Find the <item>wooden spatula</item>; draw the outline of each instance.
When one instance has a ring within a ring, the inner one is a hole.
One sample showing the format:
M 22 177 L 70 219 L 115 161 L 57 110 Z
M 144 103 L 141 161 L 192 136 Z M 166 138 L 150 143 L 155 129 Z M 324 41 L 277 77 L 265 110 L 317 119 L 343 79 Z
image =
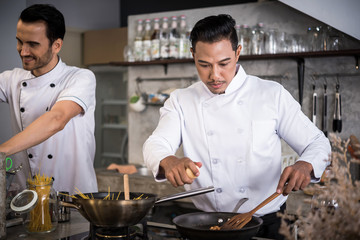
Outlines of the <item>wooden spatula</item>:
M 265 200 L 252 210 L 249 212 L 245 213 L 241 213 L 236 215 L 232 217 L 219 228 L 222 230 L 231 230 L 240 229 L 242 228 L 251 220 L 254 213 L 267 204 L 280 195 L 280 194 L 276 192 L 273 194 Z
M 124 192 L 125 200 L 129 200 L 129 179 L 128 174 L 124 174 Z

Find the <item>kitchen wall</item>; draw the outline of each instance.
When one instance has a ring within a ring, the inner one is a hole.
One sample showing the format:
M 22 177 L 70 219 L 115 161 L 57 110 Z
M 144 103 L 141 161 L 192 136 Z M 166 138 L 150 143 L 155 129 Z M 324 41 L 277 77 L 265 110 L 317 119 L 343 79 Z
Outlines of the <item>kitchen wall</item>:
M 218 7 L 146 14 L 130 16 L 128 20 L 128 41 L 133 42 L 136 19 L 142 19 L 186 14 L 189 25 L 195 24 L 200 19 L 206 16 L 227 13 L 233 16 L 239 25 L 246 23 L 252 26 L 259 22 L 265 23 L 265 27 L 274 27 L 290 33 L 305 34 L 308 26 L 324 25 L 323 23 L 300 12 L 282 3 L 271 1 Z M 335 73 L 359 73 L 355 68 L 355 57 L 328 57 L 326 58 L 319 58 L 305 59 L 305 75 L 304 96 L 302 108 L 305 114 L 310 117 L 312 100 L 312 87 L 313 81 L 310 74 Z M 142 150 L 143 143 L 156 127 L 159 117 L 159 107 L 153 106 L 148 106 L 144 112 L 136 112 L 130 111 L 128 116 L 129 128 L 129 163 L 143 163 Z M 240 61 L 246 72 L 253 75 L 284 75 L 284 78 L 267 78 L 280 82 L 298 100 L 297 62 L 291 59 L 278 60 Z M 347 139 L 353 133 L 360 138 L 360 127 L 358 123 L 360 118 L 360 110 L 357 106 L 360 101 L 360 97 L 356 92 L 360 90 L 360 76 L 355 77 L 339 77 L 341 86 L 340 90 L 342 97 L 343 131 L 338 135 Z M 136 90 L 136 78 L 154 78 L 173 77 L 186 77 L 196 75 L 196 69 L 192 63 L 186 64 L 170 64 L 166 75 L 163 65 L 137 66 L 128 67 L 128 95 L 131 96 Z M 169 88 L 186 87 L 189 83 L 185 81 L 154 82 L 144 82 L 140 84 L 142 91 L 153 93 Z M 332 129 L 332 120 L 336 78 L 330 76 L 327 80 L 329 98 L 328 127 Z M 324 79 L 319 79 L 315 82 L 319 98 L 323 96 L 323 89 Z M 292 150 L 284 143 L 283 155 L 293 154 Z M 359 42 L 355 40 L 355 45 L 359 50 Z M 317 126 L 322 127 L 319 120 Z M 322 108 L 317 108 L 320 113 Z M 320 99 L 319 105 L 323 104 Z
M 0 61 L 0 72 L 17 67 L 21 67 L 21 62 L 19 58 L 18 54 L 16 50 L 16 41 L 15 37 L 16 33 L 16 24 L 18 17 L 18 13 L 25 7 L 25 1 L 10 1 L 0 0 L 0 44 L 0 50 L 1 54 Z M 0 102 L 0 143 L 5 141 L 12 135 L 11 130 L 10 124 L 9 109 L 8 105 Z
M 120 27 L 120 7 L 119 0 L 106 0 L 106 4 L 100 0 L 64 0 L 60 1 L 52 0 L 20 0 L 14 1 L 4 0 L 0 0 L 0 50 L 1 54 L 0 61 L 0 72 L 17 67 L 21 67 L 21 62 L 16 49 L 16 25 L 21 11 L 32 4 L 41 3 L 52 4 L 62 12 L 64 16 L 67 29 L 63 47 L 60 55 L 63 61 L 70 65 L 82 67 L 82 32 L 89 30 L 115 28 Z M 0 103 L 0 143 L 4 142 L 12 136 L 9 113 L 9 109 L 8 105 L 4 103 Z

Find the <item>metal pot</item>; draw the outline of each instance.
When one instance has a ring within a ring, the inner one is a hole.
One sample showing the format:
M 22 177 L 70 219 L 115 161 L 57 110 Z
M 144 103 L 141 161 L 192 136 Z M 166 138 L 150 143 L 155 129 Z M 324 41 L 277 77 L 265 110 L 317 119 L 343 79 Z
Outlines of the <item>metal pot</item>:
M 130 192 L 130 200 L 125 200 L 123 191 L 119 196 L 119 192 L 111 192 L 110 195 L 111 200 L 103 200 L 109 194 L 108 192 L 90 193 L 84 194 L 91 199 L 85 199 L 79 195 L 75 195 L 76 198 L 72 198 L 72 202 L 61 201 L 59 202 L 61 206 L 75 208 L 91 223 L 99 227 L 126 227 L 134 225 L 140 222 L 154 205 L 158 203 L 194 196 L 214 191 L 214 186 L 202 188 L 192 190 L 167 196 L 157 199 L 155 194 L 134 192 Z M 139 198 L 141 199 L 134 200 L 134 199 Z
M 174 218 L 173 222 L 180 234 L 188 239 L 193 240 L 243 240 L 250 239 L 256 235 L 263 221 L 261 218 L 253 216 L 251 221 L 247 225 L 241 229 L 237 230 L 210 230 L 210 226 L 220 226 L 224 223 L 230 218 L 239 213 L 219 212 L 197 212 L 195 213 L 190 213 L 181 215 Z

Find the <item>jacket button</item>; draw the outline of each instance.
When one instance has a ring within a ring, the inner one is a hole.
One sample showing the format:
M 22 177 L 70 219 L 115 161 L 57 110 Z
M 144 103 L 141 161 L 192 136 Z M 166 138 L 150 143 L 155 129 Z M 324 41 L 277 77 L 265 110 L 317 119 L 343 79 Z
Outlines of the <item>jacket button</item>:
M 54 158 L 53 157 L 50 153 L 47 157 L 50 159 Z
M 51 88 L 54 88 L 55 86 L 54 82 L 53 84 L 52 82 L 50 85 Z
M 23 81 L 22 86 L 26 87 L 28 85 L 26 84 L 28 83 L 24 82 Z
M 25 112 L 25 109 L 24 108 L 20 108 L 20 112 Z
M 217 188 L 216 191 L 218 193 L 222 193 L 222 189 L 221 188 Z
M 31 154 L 28 155 L 29 158 L 33 158 L 33 155 Z

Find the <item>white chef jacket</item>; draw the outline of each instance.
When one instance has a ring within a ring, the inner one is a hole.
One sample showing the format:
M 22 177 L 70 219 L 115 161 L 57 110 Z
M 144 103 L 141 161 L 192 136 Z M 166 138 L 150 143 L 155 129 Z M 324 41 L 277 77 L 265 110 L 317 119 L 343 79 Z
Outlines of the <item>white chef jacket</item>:
M 94 74 L 90 70 L 68 66 L 64 63 L 60 59 L 56 67 L 49 72 L 41 76 L 36 77 L 24 69 L 16 68 L 10 71 L 6 71 L 0 74 L 0 102 L 7 102 L 10 106 L 11 121 L 14 134 L 16 134 L 23 130 L 39 117 L 47 111 L 49 111 L 56 102 L 64 100 L 68 100 L 73 101 L 82 107 L 83 113 L 76 116 L 69 121 L 63 130 L 57 133 L 42 143 L 17 154 L 13 157 L 15 167 L 22 163 L 24 167 L 20 173 L 16 174 L 14 181 L 18 182 L 22 188 L 26 188 L 26 182 L 30 169 L 32 175 L 39 174 L 45 174 L 55 179 L 53 185 L 55 191 L 67 191 L 73 193 L 76 186 L 82 193 L 91 192 L 97 192 L 97 184 L 95 172 L 93 165 L 95 150 L 95 143 L 94 130 L 95 124 L 94 119 L 96 82 Z
M 316 178 L 320 178 L 324 170 L 328 164 L 327 160 L 331 151 L 329 141 L 324 135 L 302 112 L 299 104 L 281 85 L 275 82 L 261 79 L 246 74 L 242 67 L 238 65 L 238 71 L 226 90 L 224 94 L 212 94 L 203 82 L 198 82 L 187 88 L 174 91 L 160 110 L 160 120 L 158 126 L 144 144 L 143 151 L 145 164 L 151 169 L 157 181 L 166 181 L 158 178 L 159 162 L 169 155 L 173 155 L 182 143 L 185 156 L 196 162 L 201 162 L 200 175 L 191 185 L 184 185 L 187 190 L 200 187 L 215 186 L 215 192 L 192 197 L 193 202 L 196 207 L 204 211 L 218 211 L 231 212 L 240 198 L 250 198 L 240 207 L 239 212 L 246 212 L 251 210 L 266 198 L 275 192 L 281 173 L 281 137 L 300 155 L 299 160 L 306 161 L 312 164 Z M 281 205 L 286 201 L 286 197 L 280 196 L 258 211 L 256 215 L 260 216 L 278 211 Z

